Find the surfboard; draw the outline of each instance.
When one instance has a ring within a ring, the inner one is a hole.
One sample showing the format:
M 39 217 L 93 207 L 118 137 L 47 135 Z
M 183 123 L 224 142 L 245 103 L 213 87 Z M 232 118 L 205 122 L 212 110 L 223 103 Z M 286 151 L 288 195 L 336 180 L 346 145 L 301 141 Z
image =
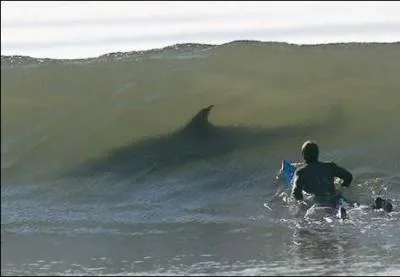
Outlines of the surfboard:
M 283 160 L 282 168 L 282 172 L 284 179 L 285 189 L 291 189 L 293 185 L 294 174 L 296 169 L 296 165 L 295 167 L 294 163 L 291 163 L 285 160 Z

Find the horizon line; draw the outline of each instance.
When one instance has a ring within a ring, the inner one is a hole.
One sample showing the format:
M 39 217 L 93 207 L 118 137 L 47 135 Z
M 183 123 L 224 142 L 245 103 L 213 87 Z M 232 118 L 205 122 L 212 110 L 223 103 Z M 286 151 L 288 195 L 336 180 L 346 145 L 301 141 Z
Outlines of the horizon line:
M 180 43 L 170 44 L 166 46 L 160 47 L 149 48 L 140 50 L 122 51 L 113 51 L 102 54 L 96 56 L 92 56 L 79 58 L 60 58 L 40 57 L 36 57 L 27 55 L 19 54 L 1 54 L 1 58 L 6 57 L 16 57 L 36 59 L 53 60 L 65 61 L 66 60 L 72 61 L 77 60 L 84 60 L 101 58 L 101 57 L 114 54 L 144 53 L 146 52 L 159 51 L 178 46 L 197 45 L 216 47 L 234 43 L 241 43 L 252 42 L 269 44 L 284 44 L 296 46 L 317 46 L 332 45 L 355 44 L 395 44 L 400 43 L 400 40 L 394 41 L 347 41 L 343 41 L 320 43 L 297 43 L 285 41 L 267 41 L 247 39 L 238 39 L 218 44 L 212 43 L 184 42 Z

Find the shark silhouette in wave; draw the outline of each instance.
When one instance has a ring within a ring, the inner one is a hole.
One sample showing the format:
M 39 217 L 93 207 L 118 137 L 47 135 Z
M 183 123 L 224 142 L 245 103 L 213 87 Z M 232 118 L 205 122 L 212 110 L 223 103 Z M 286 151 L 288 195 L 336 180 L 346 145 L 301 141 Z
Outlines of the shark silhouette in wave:
M 273 143 L 283 139 L 294 138 L 308 138 L 317 131 L 324 130 L 332 130 L 332 124 L 335 124 L 336 131 L 340 122 L 341 112 L 337 110 L 332 111 L 327 118 L 323 122 L 304 125 L 285 126 L 277 128 L 251 127 L 239 126 L 216 126 L 209 122 L 208 118 L 214 104 L 201 109 L 192 117 L 188 123 L 181 128 L 171 133 L 165 135 L 147 139 L 113 150 L 107 156 L 90 161 L 85 164 L 80 166 L 78 171 L 74 173 L 81 175 L 101 173 L 109 173 L 122 176 L 133 175 L 145 172 L 168 168 L 185 164 L 196 160 L 207 159 L 227 154 L 240 149 L 247 149 L 264 145 L 273 145 Z

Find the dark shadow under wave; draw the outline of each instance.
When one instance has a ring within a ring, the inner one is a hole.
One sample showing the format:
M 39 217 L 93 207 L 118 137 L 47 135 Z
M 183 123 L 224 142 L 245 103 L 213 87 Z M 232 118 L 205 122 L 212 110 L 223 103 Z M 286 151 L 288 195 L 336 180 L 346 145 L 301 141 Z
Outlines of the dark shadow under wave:
M 311 123 L 284 126 L 272 128 L 237 126 L 217 126 L 209 122 L 208 117 L 214 105 L 210 105 L 197 112 L 186 125 L 172 133 L 139 141 L 123 147 L 112 150 L 106 156 L 91 160 L 79 166 L 72 172 L 72 176 L 91 176 L 95 174 L 111 174 L 116 177 L 127 178 L 145 172 L 152 172 L 182 166 L 194 161 L 210 159 L 223 156 L 238 150 L 245 150 L 257 147 L 274 147 L 275 144 L 286 140 L 297 139 L 305 140 L 320 131 L 331 132 L 335 125 L 335 131 L 343 124 L 343 115 L 339 106 L 334 106 L 327 115 L 321 116 L 322 120 Z

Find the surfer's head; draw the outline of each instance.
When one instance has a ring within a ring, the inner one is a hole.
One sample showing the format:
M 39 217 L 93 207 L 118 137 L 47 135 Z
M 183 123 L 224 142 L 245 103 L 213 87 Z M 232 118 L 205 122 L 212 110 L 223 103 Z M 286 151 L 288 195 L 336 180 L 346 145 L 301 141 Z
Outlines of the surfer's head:
M 318 161 L 319 151 L 318 145 L 315 142 L 308 140 L 302 146 L 301 150 L 303 159 L 308 163 Z

